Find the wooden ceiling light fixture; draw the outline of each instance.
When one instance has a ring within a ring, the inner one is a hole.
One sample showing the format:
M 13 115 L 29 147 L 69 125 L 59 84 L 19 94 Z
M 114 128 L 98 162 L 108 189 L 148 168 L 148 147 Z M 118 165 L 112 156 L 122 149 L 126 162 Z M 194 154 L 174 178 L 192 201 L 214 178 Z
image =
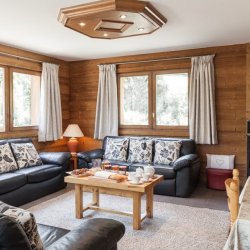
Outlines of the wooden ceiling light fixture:
M 152 33 L 164 25 L 168 20 L 154 8 L 149 2 L 133 0 L 105 0 L 60 9 L 58 20 L 65 26 L 76 31 L 93 38 L 112 39 L 148 34 Z

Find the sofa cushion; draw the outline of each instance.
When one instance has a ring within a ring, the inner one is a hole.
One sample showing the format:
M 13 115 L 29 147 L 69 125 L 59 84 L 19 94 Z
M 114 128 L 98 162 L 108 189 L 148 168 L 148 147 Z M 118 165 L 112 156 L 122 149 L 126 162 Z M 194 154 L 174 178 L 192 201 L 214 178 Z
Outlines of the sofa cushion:
M 31 248 L 32 249 L 39 250 L 43 250 L 43 246 L 42 242 L 38 233 L 37 226 L 34 215 L 28 211 L 27 211 L 23 209 L 11 206 L 0 201 L 0 213 L 1 213 L 13 219 L 20 225 L 21 225 L 22 229 L 25 233 L 26 234 L 30 244 Z
M 126 161 L 127 157 L 128 142 L 129 142 L 128 138 L 108 138 L 107 141 L 104 157 L 106 159 L 111 160 Z
M 155 143 L 155 151 L 154 164 L 169 164 L 173 162 L 179 158 L 181 143 L 182 142 L 176 141 L 170 141 L 156 140 Z
M 131 165 L 132 164 L 127 162 L 121 161 L 119 161 L 109 160 L 110 164 L 112 165 L 127 166 L 127 167 Z
M 33 144 L 31 143 L 11 143 L 11 146 L 15 157 L 19 168 L 22 169 L 20 168 L 35 166 L 42 165 L 42 161 Z
M 8 143 L 4 143 L 6 144 L 0 145 L 0 173 L 9 172 L 18 169 L 15 159 L 13 155 L 10 147 Z
M 128 161 L 134 163 L 151 163 L 152 161 L 152 145 L 153 141 L 148 139 L 138 139 L 130 138 L 129 151 L 129 156 Z
M 52 178 L 58 175 L 62 172 L 62 168 L 56 165 L 44 165 L 35 167 L 27 168 L 23 168 L 15 172 L 23 174 L 27 176 L 27 182 L 30 183 L 35 183 L 44 181 Z
M 12 218 L 1 213 L 0 214 L 0 227 L 1 231 L 0 236 L 0 248 L 5 250 L 9 249 L 24 250 L 30 250 L 30 244 L 28 239 L 24 231 L 23 231 L 21 226 Z
M 27 183 L 27 179 L 25 175 L 14 172 L 15 173 L 4 173 L 0 174 L 0 194 L 2 194 L 10 192 L 19 188 L 23 186 Z

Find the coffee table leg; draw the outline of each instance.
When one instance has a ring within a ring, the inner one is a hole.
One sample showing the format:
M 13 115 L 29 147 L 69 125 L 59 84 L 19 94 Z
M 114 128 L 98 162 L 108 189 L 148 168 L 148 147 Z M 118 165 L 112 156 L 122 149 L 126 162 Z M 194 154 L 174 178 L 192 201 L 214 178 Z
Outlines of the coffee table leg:
M 149 218 L 153 218 L 153 188 L 154 187 L 150 188 L 146 191 L 146 209 L 147 217 Z
M 141 228 L 141 194 L 139 193 L 134 193 L 133 196 L 133 229 L 138 230 Z
M 99 206 L 99 189 L 98 188 L 94 188 L 93 191 L 93 205 Z
M 81 185 L 77 184 L 75 184 L 75 212 L 76 218 L 80 219 L 83 218 L 83 203 L 82 190 Z

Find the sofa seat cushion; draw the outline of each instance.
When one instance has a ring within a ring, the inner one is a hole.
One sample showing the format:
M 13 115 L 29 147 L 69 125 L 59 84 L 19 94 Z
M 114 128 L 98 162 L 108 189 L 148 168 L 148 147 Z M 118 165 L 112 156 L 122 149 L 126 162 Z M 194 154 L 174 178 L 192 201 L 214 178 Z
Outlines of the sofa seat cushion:
M 153 166 L 155 170 L 155 174 L 163 175 L 164 177 L 164 179 L 172 179 L 176 178 L 176 173 L 173 168 L 173 166 L 167 165 L 155 165 Z M 148 164 L 134 164 L 130 166 L 129 167 L 129 171 L 136 171 L 136 168 L 140 167 L 144 169 Z
M 113 165 L 126 166 L 128 167 L 132 164 L 127 162 L 121 161 L 109 160 L 110 164 Z
M 43 243 L 44 249 L 45 249 L 69 232 L 69 230 L 55 227 L 41 224 L 37 224 L 38 226 L 38 231 L 40 236 Z
M 41 166 L 32 167 L 28 168 L 24 168 L 17 171 L 19 173 L 21 173 L 27 176 L 27 182 L 30 183 L 35 183 L 45 181 L 54 177 L 58 175 L 62 172 L 62 168 L 56 165 L 43 165 Z
M 10 192 L 19 188 L 23 186 L 27 183 L 27 179 L 25 175 L 24 174 L 20 174 L 15 172 L 11 172 L 7 173 L 4 173 L 0 174 L 0 194 L 2 194 Z

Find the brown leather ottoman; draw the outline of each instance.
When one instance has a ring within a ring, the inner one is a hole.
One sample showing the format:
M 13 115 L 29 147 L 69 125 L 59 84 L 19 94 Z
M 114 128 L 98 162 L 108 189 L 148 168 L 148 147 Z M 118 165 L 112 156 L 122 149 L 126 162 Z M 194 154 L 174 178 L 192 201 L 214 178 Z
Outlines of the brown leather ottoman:
M 225 190 L 225 183 L 224 183 L 227 178 L 232 178 L 232 170 L 227 170 L 211 168 L 207 168 L 207 187 L 211 189 L 221 190 Z

